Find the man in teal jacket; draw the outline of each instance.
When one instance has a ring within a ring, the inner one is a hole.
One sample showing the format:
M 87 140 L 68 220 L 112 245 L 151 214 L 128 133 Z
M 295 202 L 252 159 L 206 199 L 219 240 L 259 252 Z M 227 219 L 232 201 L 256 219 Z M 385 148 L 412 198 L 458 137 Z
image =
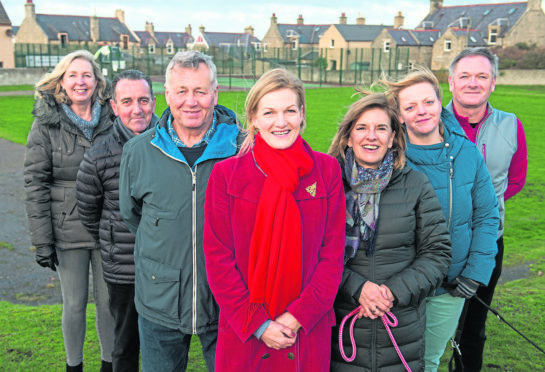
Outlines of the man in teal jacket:
M 135 303 L 139 316 L 139 327 L 143 371 L 186 371 L 191 335 L 198 334 L 208 370 L 213 372 L 217 335 L 219 309 L 208 286 L 202 243 L 204 219 L 203 213 L 205 193 L 210 173 L 215 163 L 236 154 L 242 140 L 235 114 L 227 108 L 217 105 L 218 89 L 215 67 L 210 57 L 194 51 L 176 53 L 166 69 L 165 96 L 168 106 L 156 127 L 125 144 L 121 165 L 120 184 L 120 209 L 126 224 L 136 237 L 134 257 L 136 266 L 135 285 Z

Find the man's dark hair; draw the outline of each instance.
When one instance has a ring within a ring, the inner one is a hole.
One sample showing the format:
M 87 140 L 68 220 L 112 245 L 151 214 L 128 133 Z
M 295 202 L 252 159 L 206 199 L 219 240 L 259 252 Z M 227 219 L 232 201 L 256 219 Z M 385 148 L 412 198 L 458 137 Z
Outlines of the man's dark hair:
M 498 64 L 499 64 L 497 55 L 493 54 L 488 48 L 484 47 L 476 47 L 470 48 L 465 49 L 456 56 L 451 63 L 449 68 L 449 72 L 450 76 L 454 76 L 454 71 L 458 62 L 462 59 L 466 57 L 473 56 L 480 56 L 484 57 L 488 59 L 491 65 L 492 69 L 492 77 L 495 78 L 498 74 Z
M 140 71 L 136 70 L 126 70 L 121 72 L 114 77 L 112 81 L 112 99 L 116 102 L 116 87 L 119 81 L 124 79 L 131 80 L 144 80 L 147 82 L 149 89 L 151 98 L 155 97 L 153 93 L 152 82 L 150 77 Z

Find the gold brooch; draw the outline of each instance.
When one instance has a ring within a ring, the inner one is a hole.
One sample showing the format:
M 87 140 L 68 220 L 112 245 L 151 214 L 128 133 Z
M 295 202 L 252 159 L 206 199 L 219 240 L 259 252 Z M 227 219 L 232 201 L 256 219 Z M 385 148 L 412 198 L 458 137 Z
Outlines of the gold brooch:
M 311 196 L 315 197 L 316 193 L 316 187 L 317 183 L 315 181 L 315 183 L 307 187 L 306 190 Z

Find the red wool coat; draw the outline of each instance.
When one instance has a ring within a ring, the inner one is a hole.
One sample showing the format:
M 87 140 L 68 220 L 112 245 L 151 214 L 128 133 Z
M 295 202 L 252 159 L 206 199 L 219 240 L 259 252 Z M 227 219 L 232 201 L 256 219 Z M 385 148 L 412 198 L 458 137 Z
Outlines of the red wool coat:
M 314 167 L 310 174 L 302 178 L 294 196 L 301 213 L 302 227 L 302 264 L 303 286 L 300 296 L 285 309 L 294 316 L 302 326 L 297 335 L 296 343 L 291 347 L 278 351 L 267 347 L 263 341 L 257 339 L 253 334 L 269 317 L 262 307 L 257 310 L 247 328 L 245 329 L 249 307 L 248 270 L 249 247 L 259 198 L 266 177 L 256 166 L 251 152 L 243 156 L 228 159 L 216 164 L 210 176 L 205 203 L 204 251 L 209 284 L 220 307 L 219 326 L 215 371 L 329 371 L 331 340 L 331 327 L 336 323 L 332 307 L 342 275 L 343 265 L 345 220 L 345 201 L 339 165 L 337 161 L 325 154 L 313 152 L 305 142 L 305 150 L 313 157 Z

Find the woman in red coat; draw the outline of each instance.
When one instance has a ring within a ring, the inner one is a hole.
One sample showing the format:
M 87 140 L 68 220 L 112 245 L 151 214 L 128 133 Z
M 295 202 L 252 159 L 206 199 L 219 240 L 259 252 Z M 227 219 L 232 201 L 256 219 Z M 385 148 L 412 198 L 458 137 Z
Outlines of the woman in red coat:
M 238 156 L 216 164 L 210 176 L 205 205 L 204 249 L 209 284 L 220 307 L 219 327 L 215 371 L 329 371 L 331 327 L 336 323 L 332 307 L 342 275 L 344 247 L 345 203 L 339 164 L 330 156 L 313 151 L 300 135 L 305 125 L 305 105 L 303 84 L 286 70 L 276 69 L 265 73 L 249 92 L 246 102 L 246 115 L 248 122 L 248 135 Z

